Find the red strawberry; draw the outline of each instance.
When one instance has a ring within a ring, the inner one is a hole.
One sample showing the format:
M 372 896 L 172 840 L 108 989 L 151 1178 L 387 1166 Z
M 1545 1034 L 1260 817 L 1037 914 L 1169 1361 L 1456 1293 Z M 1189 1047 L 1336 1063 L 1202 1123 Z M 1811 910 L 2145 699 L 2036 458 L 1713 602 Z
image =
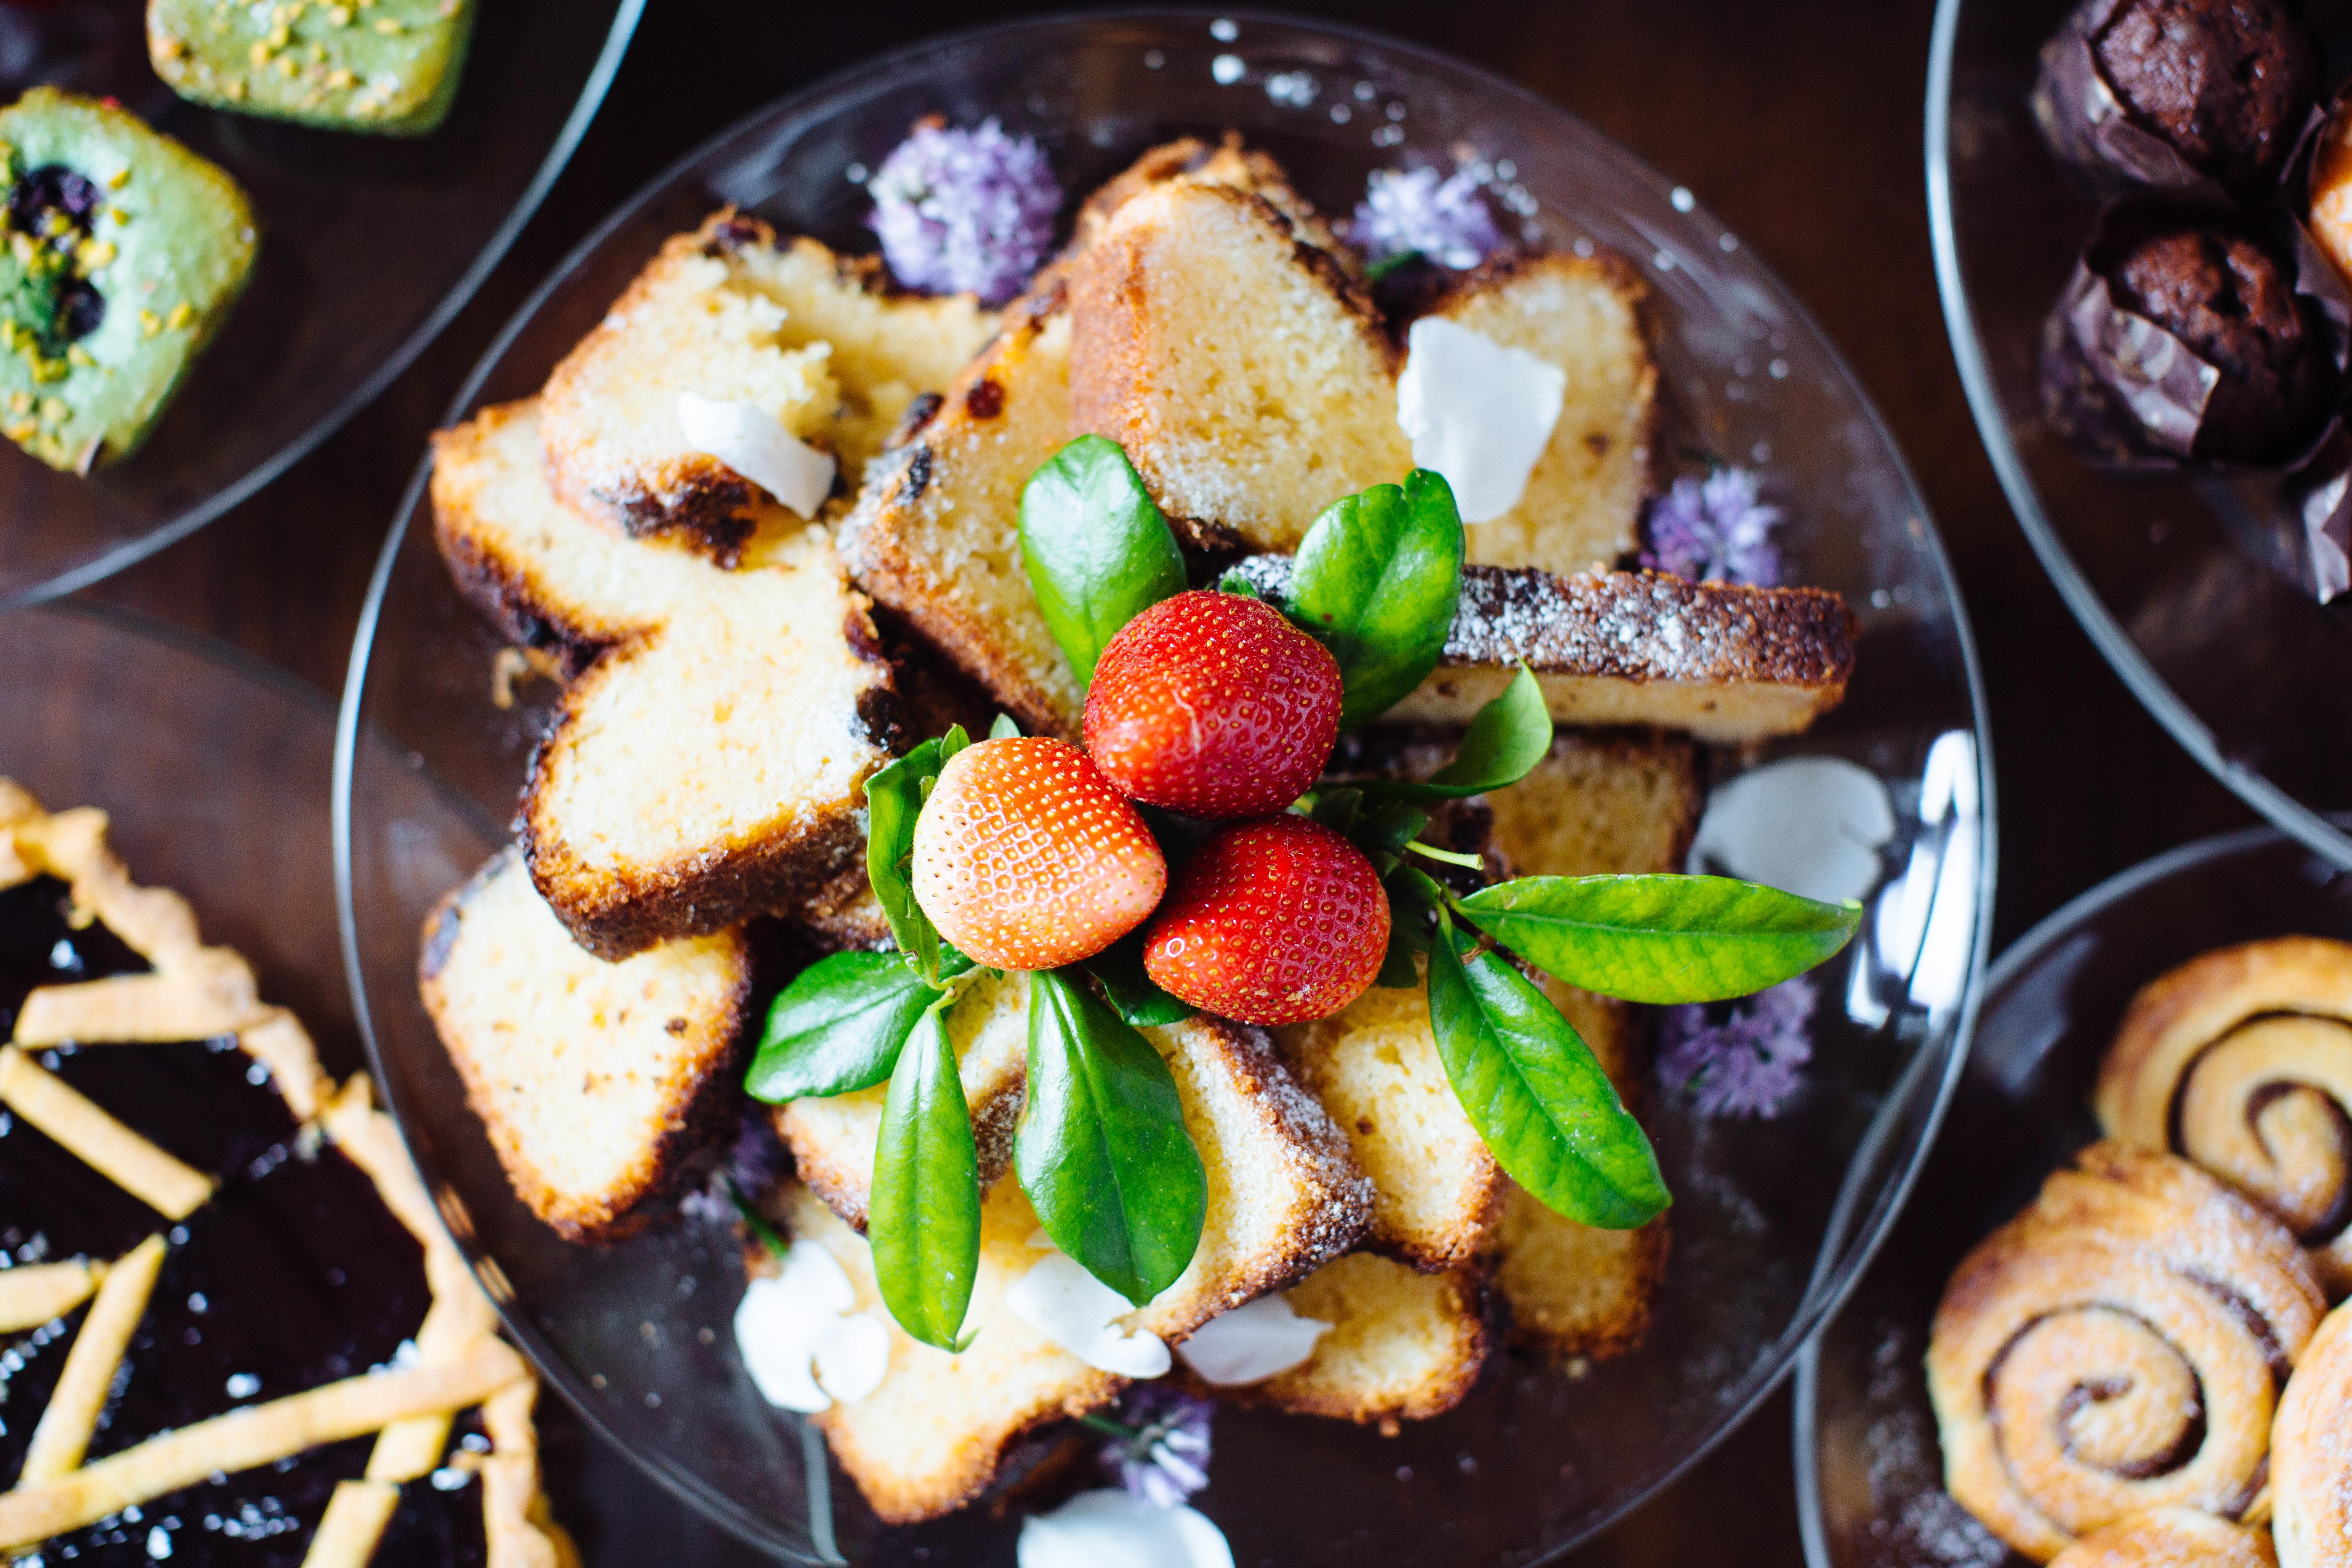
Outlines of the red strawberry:
M 1147 935 L 1144 955 L 1146 972 L 1161 988 L 1206 1011 L 1254 1025 L 1281 1025 L 1324 1017 L 1344 1007 L 1371 984 L 1382 963 L 1391 925 L 1387 900 L 1369 859 L 1343 836 L 1297 815 L 1286 815 L 1223 829 L 1192 856 Z
M 1136 616 L 1106 646 L 1095 670 L 1083 717 L 1086 746 L 1106 775 L 1137 800 L 1213 820 L 1260 816 L 1283 809 L 1312 786 L 1337 740 L 1342 678 L 1332 654 L 1268 605 L 1239 595 L 1197 591 L 1177 595 Z
M 1092 956 L 1130 931 L 1150 913 L 1167 886 L 1166 860 L 1137 812 L 1078 748 L 1051 738 L 1014 738 L 982 742 L 955 755 L 942 769 L 915 826 L 911 874 L 916 900 L 941 934 L 981 965 L 1011 970 L 1046 970 Z

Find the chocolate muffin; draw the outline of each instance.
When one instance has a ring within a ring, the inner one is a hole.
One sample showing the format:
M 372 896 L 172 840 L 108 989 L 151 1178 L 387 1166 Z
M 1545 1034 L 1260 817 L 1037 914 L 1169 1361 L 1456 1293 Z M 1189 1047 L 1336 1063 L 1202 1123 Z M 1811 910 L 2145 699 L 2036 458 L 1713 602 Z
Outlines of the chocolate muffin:
M 2085 0 L 2044 50 L 2035 110 L 2057 152 L 2102 177 L 2179 189 L 2206 179 L 2239 198 L 2256 198 L 2273 187 L 2310 119 L 2321 87 L 2322 60 L 2315 37 L 2292 0 Z
M 2204 407 L 2191 455 L 2197 458 L 2256 463 L 2285 457 L 2307 442 L 2325 416 L 2337 384 L 2329 332 L 2315 300 L 2297 292 L 2295 263 L 2276 255 L 2252 232 L 2217 221 L 2189 218 L 2150 226 L 2101 268 L 2116 305 L 2160 326 L 2220 374 Z

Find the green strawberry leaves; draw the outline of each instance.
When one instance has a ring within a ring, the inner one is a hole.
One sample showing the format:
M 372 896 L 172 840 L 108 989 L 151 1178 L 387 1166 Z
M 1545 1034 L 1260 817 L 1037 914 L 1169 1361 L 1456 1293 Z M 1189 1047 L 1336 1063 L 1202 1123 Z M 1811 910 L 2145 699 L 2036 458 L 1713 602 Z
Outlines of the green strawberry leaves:
M 1582 1040 L 1542 992 L 1496 954 L 1476 950 L 1441 910 L 1429 965 L 1429 1001 L 1433 1035 L 1448 1078 L 1463 1108 L 1502 1168 L 1539 1203 L 1579 1223 L 1613 1230 L 1636 1227 L 1661 1213 L 1671 1201 L 1649 1141 Z
M 867 872 L 898 947 L 924 982 L 936 986 L 941 979 L 970 968 L 970 960 L 943 941 L 915 900 L 911 879 L 912 844 L 917 818 L 945 763 L 971 744 L 967 733 L 957 724 L 943 736 L 923 742 L 869 778 L 865 787 L 868 806 Z
M 1549 752 L 1555 734 L 1547 702 L 1532 672 L 1523 666 L 1503 693 L 1482 706 L 1465 733 L 1454 760 L 1424 783 L 1392 780 L 1369 780 L 1360 785 L 1368 801 L 1422 803 L 1465 797 L 1505 788 L 1525 777 Z
M 1143 965 L 1144 930 L 1139 930 L 1085 962 L 1083 967 L 1101 986 L 1105 999 L 1123 1021 L 1136 1026 L 1169 1026 L 1193 1016 L 1196 1010 L 1151 982 Z
M 898 953 L 853 952 L 831 955 L 801 973 L 772 1003 L 745 1084 L 749 1094 L 771 1104 L 805 1097 L 828 1097 L 865 1089 L 888 1079 L 912 1028 L 943 994 L 922 980 Z
M 1174 1076 L 1151 1045 L 1092 994 L 1080 976 L 1064 970 L 1030 975 L 1027 1101 L 1014 1143 L 1014 1168 L 1044 1229 L 1055 1245 L 1134 1305 L 1142 1306 L 1181 1276 L 1198 1246 L 1206 1215 L 1206 1173 L 1184 1127 Z
M 1097 661 L 1110 639 L 1137 614 L 1186 588 L 1185 564 L 1177 540 L 1119 445 L 1098 436 L 1081 436 L 1067 444 L 1032 474 L 1021 496 L 1020 536 L 1025 570 L 1044 620 L 1066 658 L 1082 690 L 1089 684 Z
M 1538 968 L 1573 985 L 1631 1001 L 1653 1004 L 1701 1003 L 1747 995 L 1813 968 L 1837 953 L 1856 932 L 1863 912 L 1859 904 L 1828 904 L 1759 885 L 1723 878 L 1654 875 L 1526 878 L 1489 887 L 1457 902 L 1458 912 Z
M 981 1202 L 976 1146 L 954 1049 L 944 1025 L 945 997 L 921 1014 L 891 1074 L 877 1145 L 870 1200 L 868 1232 L 879 1292 L 894 1318 L 912 1338 L 953 1352 L 965 1347 L 961 1329 L 976 1278 L 981 1237 Z
M 1402 486 L 1379 485 L 1332 504 L 1310 528 L 1293 563 L 1287 606 L 1294 622 L 1326 644 L 1339 665 L 1343 680 L 1341 728 L 1353 728 L 1380 714 L 1407 695 L 1438 666 L 1458 606 L 1465 544 L 1463 526 L 1447 482 L 1433 471 L 1415 469 Z

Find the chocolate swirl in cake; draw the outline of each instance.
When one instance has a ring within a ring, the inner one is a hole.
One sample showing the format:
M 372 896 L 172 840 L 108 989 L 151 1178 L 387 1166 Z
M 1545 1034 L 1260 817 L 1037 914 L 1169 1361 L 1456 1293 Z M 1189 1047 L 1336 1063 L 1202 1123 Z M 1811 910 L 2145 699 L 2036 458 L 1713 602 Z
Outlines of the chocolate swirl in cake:
M 2331 1300 L 2352 1290 L 2352 944 L 2310 937 L 2286 937 L 2210 952 L 2161 976 L 2137 994 L 2101 1068 L 2094 1105 L 2108 1137 L 2182 1155 L 2241 1187 L 2294 1233 L 2307 1249 Z
M 2352 1304 L 2332 1312 L 2312 1340 L 2282 1401 L 2273 1430 L 2273 1527 L 2279 1561 L 2286 1568 L 2352 1568 Z
M 2270 1423 L 2279 1392 L 2325 1310 L 2317 1279 L 2293 1237 L 2253 1205 L 2183 1160 L 2106 1141 L 2084 1151 L 2074 1168 L 2053 1173 L 2032 1206 L 1976 1247 L 1951 1279 L 1934 1321 L 1927 1370 L 1943 1443 L 1948 1489 L 1991 1531 L 2023 1553 L 2046 1562 L 2083 1535 L 2150 1508 L 2190 1507 L 2231 1519 L 2258 1517 L 2266 1497 Z

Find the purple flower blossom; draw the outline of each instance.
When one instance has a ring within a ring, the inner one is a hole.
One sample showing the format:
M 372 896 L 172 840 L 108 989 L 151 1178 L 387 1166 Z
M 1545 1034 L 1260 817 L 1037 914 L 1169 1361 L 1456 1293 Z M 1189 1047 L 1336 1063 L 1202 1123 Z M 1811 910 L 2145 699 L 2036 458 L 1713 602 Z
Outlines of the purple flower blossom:
M 1087 1424 L 1112 1434 L 1099 1458 L 1103 1468 L 1128 1493 L 1162 1508 L 1176 1508 L 1208 1483 L 1207 1467 L 1211 1458 L 1211 1403 L 1169 1388 L 1139 1384 L 1129 1391 L 1118 1420 L 1088 1416 Z
M 1811 1055 L 1808 1026 L 1818 998 L 1813 981 L 1800 975 L 1735 1005 L 1720 1021 L 1710 1022 L 1704 1005 L 1687 1005 L 1669 1009 L 1663 1026 L 1667 1045 L 1660 1058 L 1660 1075 L 1670 1089 L 1691 1093 L 1700 1115 L 1772 1118 L 1784 1110 L 1801 1086 L 1802 1072 Z
M 1475 267 L 1505 242 L 1475 172 L 1465 168 L 1442 179 L 1437 169 L 1426 167 L 1407 171 L 1375 170 L 1368 179 L 1366 196 L 1356 208 L 1349 237 L 1373 263 L 1414 252 L 1457 270 Z
M 877 203 L 870 219 L 894 276 L 907 288 L 940 292 L 971 291 L 992 305 L 1004 301 L 1024 286 L 1051 243 L 1063 194 L 1043 150 L 1027 135 L 1009 135 L 992 117 L 973 130 L 948 129 L 928 121 L 919 124 L 883 163 L 866 187 Z
M 1693 581 L 1717 580 L 1766 586 L 1780 584 L 1784 563 L 1770 535 L 1785 519 L 1782 509 L 1760 500 L 1760 480 L 1753 471 L 1724 466 L 1702 479 L 1683 478 L 1652 505 L 1647 520 L 1650 546 L 1641 558 L 1643 565 Z

